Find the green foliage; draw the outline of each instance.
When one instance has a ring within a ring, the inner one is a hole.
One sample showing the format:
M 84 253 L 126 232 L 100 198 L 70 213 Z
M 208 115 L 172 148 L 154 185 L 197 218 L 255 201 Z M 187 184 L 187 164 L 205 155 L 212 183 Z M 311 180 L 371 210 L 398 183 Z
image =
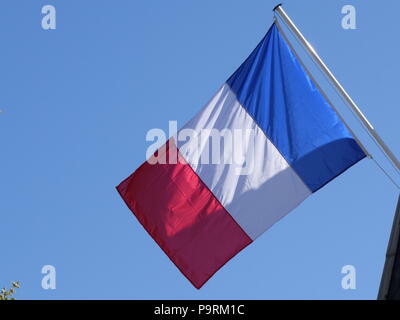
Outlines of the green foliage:
M 20 288 L 20 284 L 17 280 L 17 282 L 12 282 L 12 287 L 8 290 L 5 288 L 1 289 L 0 294 L 0 300 L 15 300 L 14 296 L 13 298 L 12 296 L 17 288 Z

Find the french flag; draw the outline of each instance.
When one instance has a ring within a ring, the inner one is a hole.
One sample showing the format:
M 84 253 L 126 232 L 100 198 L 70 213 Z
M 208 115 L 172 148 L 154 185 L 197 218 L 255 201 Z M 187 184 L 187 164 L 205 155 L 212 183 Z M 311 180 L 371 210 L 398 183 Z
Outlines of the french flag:
M 366 156 L 350 132 L 329 104 L 301 64 L 274 23 L 266 35 L 247 59 L 223 85 L 205 107 L 147 161 L 117 187 L 119 194 L 146 230 L 179 269 L 196 288 L 202 287 L 205 282 L 228 261 L 301 203 L 306 198 Z M 231 132 L 238 130 L 251 133 L 251 138 L 241 139 L 241 143 L 227 144 L 222 143 L 219 153 L 223 156 L 233 152 L 246 160 L 240 165 L 231 161 L 201 161 L 209 157 L 209 146 L 205 141 L 211 137 L 213 130 Z M 154 161 L 163 157 L 166 161 Z

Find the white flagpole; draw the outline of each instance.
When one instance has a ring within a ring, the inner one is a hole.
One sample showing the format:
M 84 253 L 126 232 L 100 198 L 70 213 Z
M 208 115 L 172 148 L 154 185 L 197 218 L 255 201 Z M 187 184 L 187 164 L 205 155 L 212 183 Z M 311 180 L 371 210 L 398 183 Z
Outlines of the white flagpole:
M 396 168 L 400 171 L 400 162 L 378 134 L 374 128 L 345 90 L 334 76 L 333 74 L 319 56 L 315 50 L 306 39 L 292 21 L 283 9 L 280 4 L 273 9 L 273 10 L 279 14 L 285 23 L 301 42 L 307 51 L 329 79 L 340 94 L 352 109 L 375 140 L 380 146 L 385 153 L 389 158 Z
M 392 162 L 395 167 L 400 171 L 400 162 L 385 143 L 368 120 L 338 81 L 330 70 L 322 60 L 314 49 L 302 34 L 279 4 L 272 10 L 278 13 L 285 23 L 296 36 L 313 59 L 319 66 L 328 78 L 333 84 L 336 89 L 352 109 L 372 136 Z M 390 287 L 393 272 L 393 268 L 399 245 L 400 233 L 400 196 L 395 215 L 390 238 L 388 245 L 386 256 L 385 263 L 378 295 L 378 299 L 387 299 Z

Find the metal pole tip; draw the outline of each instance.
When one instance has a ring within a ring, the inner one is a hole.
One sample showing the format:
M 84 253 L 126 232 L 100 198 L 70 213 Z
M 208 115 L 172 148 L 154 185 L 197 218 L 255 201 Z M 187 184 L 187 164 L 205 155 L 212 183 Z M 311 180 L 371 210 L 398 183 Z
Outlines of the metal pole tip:
M 272 11 L 274 11 L 283 4 L 281 3 L 280 3 L 274 7 Z

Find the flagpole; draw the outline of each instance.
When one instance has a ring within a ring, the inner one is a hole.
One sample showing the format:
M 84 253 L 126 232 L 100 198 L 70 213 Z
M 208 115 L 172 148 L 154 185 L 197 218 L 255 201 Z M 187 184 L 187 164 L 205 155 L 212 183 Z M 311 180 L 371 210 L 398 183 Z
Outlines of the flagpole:
M 288 27 L 295 35 L 313 59 L 332 83 L 338 92 L 345 100 L 368 131 L 388 157 L 398 171 L 400 171 L 400 162 L 382 139 L 368 120 L 356 104 L 338 81 L 330 70 L 315 50 L 302 34 L 283 9 L 279 3 L 272 11 L 278 13 Z M 398 293 L 393 292 L 399 288 L 399 284 L 394 284 L 395 279 L 400 276 L 400 195 L 398 202 L 393 224 L 386 254 L 386 258 L 378 295 L 378 299 L 399 299 Z
M 399 250 L 400 227 L 400 195 L 399 198 L 396 211 L 394 219 L 390 237 L 387 249 L 385 262 L 378 294 L 378 300 L 396 299 L 393 292 L 393 285 L 391 286 L 393 282 L 392 277 L 394 269 L 395 263 L 397 263 L 396 268 L 398 269 L 400 266 L 398 265 L 400 262 Z M 400 269 L 396 271 L 396 272 L 400 272 Z
M 310 55 L 313 59 L 319 66 L 328 78 L 333 84 L 336 89 L 348 104 L 375 140 L 380 146 L 385 153 L 389 158 L 396 168 L 400 171 L 400 162 L 382 139 L 368 120 L 356 104 L 338 81 L 330 70 L 323 61 L 315 50 L 302 34 L 283 9 L 280 3 L 272 10 L 279 14 L 285 23 L 289 28 L 296 36 L 300 41 Z

